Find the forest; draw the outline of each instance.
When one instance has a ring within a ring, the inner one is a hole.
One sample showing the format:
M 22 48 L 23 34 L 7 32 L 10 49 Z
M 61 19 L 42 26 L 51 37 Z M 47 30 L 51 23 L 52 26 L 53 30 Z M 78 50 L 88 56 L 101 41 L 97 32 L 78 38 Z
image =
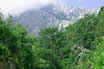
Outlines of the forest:
M 99 13 L 97 14 L 87 14 L 82 18 L 78 20 L 74 23 L 69 25 L 67 28 L 59 30 L 57 27 L 41 29 L 38 36 L 36 38 L 34 34 L 30 34 L 27 30 L 25 26 L 26 25 L 21 25 L 21 23 L 14 24 L 12 20 L 12 16 L 9 16 L 9 17 L 5 19 L 2 13 L 0 13 L 0 64 L 8 64 L 8 65 L 12 64 L 14 65 L 16 69 L 104 69 L 104 7 L 101 7 Z

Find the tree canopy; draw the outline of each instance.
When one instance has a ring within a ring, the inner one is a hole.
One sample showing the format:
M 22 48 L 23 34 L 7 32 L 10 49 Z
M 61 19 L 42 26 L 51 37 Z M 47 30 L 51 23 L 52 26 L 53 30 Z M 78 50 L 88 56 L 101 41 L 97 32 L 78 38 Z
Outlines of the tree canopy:
M 5 19 L 3 15 L 0 12 L 0 64 L 14 64 L 15 68 L 18 69 L 103 69 L 104 67 L 104 60 L 103 62 L 104 56 L 104 29 L 104 7 L 101 7 L 101 8 L 98 14 L 87 14 L 82 18 L 78 20 L 74 23 L 69 25 L 68 27 L 63 30 L 60 30 L 56 27 L 41 29 L 38 36 L 36 38 L 33 34 L 29 34 L 29 33 L 24 25 L 22 25 L 19 23 L 15 24 L 12 20 L 12 16 L 9 16 L 9 17 Z M 10 67 L 9 65 L 8 67 Z

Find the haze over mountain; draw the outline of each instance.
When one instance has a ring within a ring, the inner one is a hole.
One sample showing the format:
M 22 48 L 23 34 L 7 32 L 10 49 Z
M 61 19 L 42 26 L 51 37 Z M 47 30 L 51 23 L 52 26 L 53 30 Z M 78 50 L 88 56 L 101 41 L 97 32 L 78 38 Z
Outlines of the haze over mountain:
M 80 18 L 83 17 L 84 14 L 89 13 L 97 13 L 98 11 L 98 9 L 90 9 L 82 8 L 74 7 L 70 6 L 65 3 L 61 2 L 57 2 L 59 3 L 49 4 L 48 5 L 36 10 L 37 9 L 31 9 L 26 11 L 20 15 L 13 17 L 14 22 L 21 22 L 19 23 L 24 24 L 26 25 L 29 32 L 31 33 L 31 32 L 35 33 L 36 36 L 37 34 L 40 30 L 42 28 L 50 27 L 54 27 L 59 26 L 59 28 L 61 28 L 65 27 L 69 24 L 73 23 L 74 22 Z
M 33 8 L 33 9 L 37 9 L 41 7 L 43 7 L 49 4 L 54 3 L 52 2 L 56 0 L 0 0 L 0 12 L 1 10 L 3 14 L 7 16 L 8 14 L 9 13 L 13 15 L 17 15 L 26 11 Z
M 0 5 L 2 12 L 4 8 L 3 16 L 1 11 L 0 13 L 0 69 L 103 69 L 104 67 L 104 29 L 104 5 L 100 8 L 84 8 L 76 6 L 69 5 L 69 2 L 65 2 L 68 1 L 72 1 L 70 0 L 20 0 L 7 0 L 3 0 L 6 2 L 2 3 L 0 1 Z M 87 1 L 88 4 L 89 0 L 78 0 L 77 1 L 85 2 Z M 9 18 L 7 14 L 10 12 L 12 16 L 10 14 Z M 15 3 L 10 2 L 8 1 L 13 1 Z M 27 26 L 25 28 L 24 24 L 25 25 Z M 33 35 L 30 34 L 33 33 Z M 76 0 L 72 0 L 75 1 L 76 1 Z

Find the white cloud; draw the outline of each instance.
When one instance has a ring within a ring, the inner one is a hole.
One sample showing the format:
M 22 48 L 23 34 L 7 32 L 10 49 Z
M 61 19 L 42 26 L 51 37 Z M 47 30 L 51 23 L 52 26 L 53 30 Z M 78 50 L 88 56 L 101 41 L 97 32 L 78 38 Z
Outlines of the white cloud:
M 30 8 L 37 8 L 38 6 L 38 8 L 42 6 L 46 5 L 53 2 L 53 0 L 0 0 L 0 7 L 2 12 L 6 15 L 9 13 L 15 14 L 23 12 Z

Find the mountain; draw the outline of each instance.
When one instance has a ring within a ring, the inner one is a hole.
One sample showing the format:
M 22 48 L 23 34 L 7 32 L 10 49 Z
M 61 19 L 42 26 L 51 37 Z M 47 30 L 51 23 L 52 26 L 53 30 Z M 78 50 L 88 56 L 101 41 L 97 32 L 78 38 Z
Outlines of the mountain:
M 98 11 L 98 9 L 88 9 L 84 8 L 72 7 L 63 3 L 64 4 L 60 4 L 56 5 L 57 4 L 51 4 L 41 8 L 37 10 L 33 9 L 26 11 L 23 13 L 17 16 L 15 16 L 13 17 L 13 21 L 17 23 L 18 22 L 22 23 L 20 24 L 25 24 L 29 32 L 31 33 L 33 32 L 36 36 L 40 30 L 40 29 L 48 27 L 54 27 L 58 26 L 59 28 L 60 29 L 69 25 L 70 24 L 71 24 L 80 18 L 84 16 L 84 14 L 89 13 L 97 13 Z

